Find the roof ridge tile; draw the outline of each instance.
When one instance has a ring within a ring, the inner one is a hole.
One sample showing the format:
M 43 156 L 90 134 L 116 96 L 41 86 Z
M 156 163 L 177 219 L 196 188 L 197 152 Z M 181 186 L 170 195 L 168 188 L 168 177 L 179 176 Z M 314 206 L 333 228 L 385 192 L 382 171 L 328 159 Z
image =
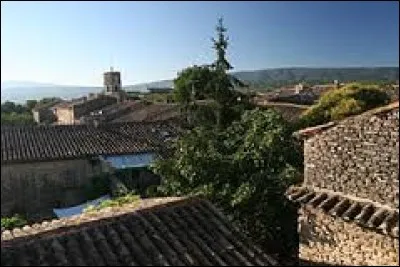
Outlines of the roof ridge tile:
M 364 228 L 367 228 L 386 235 L 397 238 L 399 237 L 399 210 L 381 204 L 344 195 L 337 192 L 329 192 L 325 190 L 313 189 L 303 186 L 292 186 L 286 193 L 287 198 L 292 201 L 313 209 L 320 210 L 329 215 L 336 218 L 339 218 L 347 222 L 354 223 Z M 315 196 L 311 198 L 305 196 L 311 196 L 313 192 Z

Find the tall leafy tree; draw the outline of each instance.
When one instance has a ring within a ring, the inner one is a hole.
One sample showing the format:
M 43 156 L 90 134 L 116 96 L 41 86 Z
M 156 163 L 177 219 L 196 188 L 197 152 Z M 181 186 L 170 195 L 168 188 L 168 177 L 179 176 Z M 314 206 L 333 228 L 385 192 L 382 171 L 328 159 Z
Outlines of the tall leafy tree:
M 216 118 L 216 125 L 219 127 L 226 127 L 233 121 L 240 118 L 239 117 L 242 111 L 249 107 L 249 103 L 247 97 L 235 90 L 235 86 L 245 86 L 245 84 L 234 76 L 228 73 L 228 71 L 233 69 L 233 67 L 226 57 L 229 43 L 229 38 L 227 35 L 227 29 L 224 25 L 222 16 L 218 21 L 216 28 L 216 38 L 212 38 L 213 46 L 216 53 L 216 58 L 211 67 L 215 73 L 214 78 L 212 81 L 213 90 L 212 97 L 217 103 L 215 110 Z
M 167 160 L 158 162 L 152 167 L 153 171 L 162 177 L 162 184 L 158 188 L 155 195 L 203 195 L 219 206 L 239 224 L 241 228 L 272 252 L 287 256 L 296 251 L 296 214 L 291 206 L 284 197 L 284 193 L 288 186 L 296 182 L 300 176 L 297 170 L 301 169 L 302 157 L 299 148 L 292 138 L 291 131 L 286 123 L 279 114 L 273 111 L 262 111 L 258 109 L 244 112 L 240 120 L 234 122 L 225 129 L 209 129 L 202 127 L 198 127 L 183 135 L 175 144 L 175 153 Z M 268 247 L 273 243 L 277 247 Z
M 214 49 L 216 53 L 216 59 L 211 66 L 216 70 L 221 72 L 225 74 L 234 68 L 231 64 L 226 58 L 228 45 L 229 45 L 229 37 L 227 34 L 227 29 L 224 25 L 222 16 L 220 17 L 217 24 L 216 29 L 217 37 L 212 39 Z M 229 74 L 227 74 L 230 87 L 237 86 L 245 87 L 246 84 L 234 76 Z
M 212 37 L 213 47 L 215 49 L 217 58 L 216 59 L 212 66 L 217 70 L 225 72 L 233 68 L 226 58 L 226 52 L 228 45 L 228 40 L 229 40 L 228 36 L 226 36 L 227 29 L 223 24 L 223 19 L 222 17 L 218 19 L 218 23 L 216 27 L 217 35 L 217 39 L 213 38 Z
M 175 81 L 175 97 L 183 106 L 190 107 L 189 111 L 190 117 L 195 119 L 194 126 L 176 141 L 173 154 L 169 159 L 156 162 L 152 168 L 154 172 L 162 177 L 162 184 L 148 195 L 203 195 L 221 207 L 248 233 L 263 245 L 274 244 L 270 249 L 284 256 L 291 255 L 296 249 L 298 243 L 295 239 L 297 228 L 296 214 L 283 195 L 288 186 L 296 181 L 302 160 L 298 148 L 292 139 L 290 128 L 278 113 L 272 111 L 248 110 L 251 106 L 245 96 L 235 90 L 235 84 L 243 84 L 227 72 L 233 68 L 226 58 L 226 50 L 228 46 L 227 30 L 221 17 L 216 28 L 218 37 L 212 39 L 216 53 L 216 60 L 209 66 L 194 66 L 181 71 Z M 210 105 L 197 105 L 195 100 L 204 99 L 212 100 Z

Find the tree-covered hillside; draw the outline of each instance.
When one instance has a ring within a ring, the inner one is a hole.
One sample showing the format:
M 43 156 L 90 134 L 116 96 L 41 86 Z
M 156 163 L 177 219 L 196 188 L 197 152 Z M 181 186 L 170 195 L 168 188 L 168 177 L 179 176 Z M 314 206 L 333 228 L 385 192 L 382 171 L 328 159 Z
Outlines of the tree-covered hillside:
M 380 67 L 370 68 L 364 67 L 366 68 L 290 68 L 272 69 L 237 72 L 233 74 L 240 79 L 248 82 L 253 86 L 271 87 L 282 86 L 299 82 L 306 82 L 311 84 L 332 82 L 334 80 L 338 80 L 342 82 L 361 81 L 365 81 L 372 82 L 370 81 L 394 82 L 399 80 L 399 67 Z
M 395 82 L 399 80 L 399 67 L 360 67 L 358 68 L 282 68 L 247 71 L 232 72 L 232 75 L 241 80 L 244 81 L 254 88 L 274 88 L 287 85 L 291 85 L 300 82 L 305 82 L 311 84 L 328 83 L 334 80 L 338 80 L 342 82 L 352 82 L 356 81 L 361 82 Z M 172 87 L 174 81 L 170 80 L 162 80 L 139 85 L 127 86 L 128 89 L 140 89 L 144 90 L 147 87 Z

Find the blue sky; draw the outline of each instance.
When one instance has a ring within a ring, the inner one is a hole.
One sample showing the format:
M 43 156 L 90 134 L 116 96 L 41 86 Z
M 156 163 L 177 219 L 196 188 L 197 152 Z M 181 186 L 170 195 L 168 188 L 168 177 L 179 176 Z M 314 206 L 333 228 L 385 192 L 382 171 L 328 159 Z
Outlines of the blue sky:
M 224 17 L 231 43 L 228 49 L 228 58 L 236 70 L 251 70 L 267 68 L 288 67 L 399 66 L 399 2 L 199 2 L 7 2 L 1 1 L 1 81 L 18 80 L 44 82 L 69 85 L 102 85 L 102 72 L 112 66 L 121 71 L 124 85 L 173 78 L 179 70 L 193 64 L 209 63 L 215 58 L 210 39 L 214 34 L 215 25 L 219 16 Z

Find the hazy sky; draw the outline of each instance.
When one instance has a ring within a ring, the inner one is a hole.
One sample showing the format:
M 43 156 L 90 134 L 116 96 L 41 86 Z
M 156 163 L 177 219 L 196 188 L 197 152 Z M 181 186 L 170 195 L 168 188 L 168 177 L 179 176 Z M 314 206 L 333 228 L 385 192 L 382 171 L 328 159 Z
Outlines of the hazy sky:
M 224 16 L 231 43 L 228 54 L 229 59 L 236 70 L 250 70 L 266 68 L 301 66 L 317 67 L 358 66 L 399 66 L 399 5 L 397 1 L 387 2 L 210 2 L 9 2 L 1 1 L 1 80 L 20 80 L 72 85 L 102 85 L 102 72 L 112 66 L 121 71 L 124 85 L 173 78 L 179 70 L 190 65 L 212 62 L 214 55 L 210 39 L 213 35 L 218 16 Z

